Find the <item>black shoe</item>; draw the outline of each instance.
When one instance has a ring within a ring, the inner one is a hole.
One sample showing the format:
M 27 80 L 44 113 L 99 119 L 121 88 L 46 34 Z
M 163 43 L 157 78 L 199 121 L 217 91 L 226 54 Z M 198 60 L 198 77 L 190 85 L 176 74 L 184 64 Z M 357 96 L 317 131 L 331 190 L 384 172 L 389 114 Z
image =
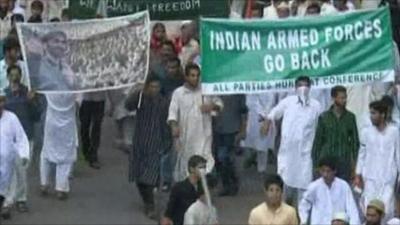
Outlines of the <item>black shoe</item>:
M 29 209 L 26 203 L 27 202 L 17 202 L 16 207 L 16 208 L 19 213 L 25 213 L 29 211 Z
M 48 196 L 49 192 L 49 186 L 43 186 L 43 184 L 40 188 L 41 196 L 44 197 Z
M 68 199 L 68 193 L 66 192 L 57 191 L 57 197 L 60 201 L 64 201 Z
M 11 220 L 11 208 L 9 207 L 4 207 L 3 209 L 2 207 L 1 215 L 2 219 L 7 220 Z
M 101 168 L 101 166 L 99 162 L 97 161 L 93 162 L 90 162 L 89 165 L 91 168 L 96 169 L 97 169 L 97 170 Z

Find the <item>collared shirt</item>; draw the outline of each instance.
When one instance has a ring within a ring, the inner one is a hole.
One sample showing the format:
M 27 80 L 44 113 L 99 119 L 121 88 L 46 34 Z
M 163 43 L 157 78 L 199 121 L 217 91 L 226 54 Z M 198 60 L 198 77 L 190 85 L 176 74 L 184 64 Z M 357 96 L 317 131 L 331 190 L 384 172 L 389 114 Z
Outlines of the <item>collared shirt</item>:
M 295 225 L 299 224 L 297 216 L 296 211 L 293 207 L 290 206 L 285 203 L 282 203 L 280 207 L 276 210 L 274 211 L 269 208 L 266 203 L 262 203 L 251 211 L 249 218 L 249 222 L 248 220 L 249 225 Z
M 318 122 L 317 129 L 312 152 L 314 168 L 320 159 L 328 156 L 335 157 L 342 160 L 341 163 L 356 163 L 358 151 L 360 145 L 355 115 L 351 111 L 345 110 L 340 117 L 337 117 L 332 106 L 329 110 L 320 115 Z
M 9 84 L 7 76 L 7 72 L 8 66 L 5 59 L 2 59 L 0 62 L 0 90 L 4 90 Z M 21 83 L 25 85 L 25 86 L 29 86 L 29 81 L 25 71 L 25 68 L 23 64 L 23 61 L 19 60 L 18 60 L 16 64 L 20 67 L 22 72 Z
M 277 104 L 270 112 L 267 117 L 270 121 L 282 118 L 282 127 L 280 148 L 278 154 L 278 173 L 288 186 L 302 189 L 306 189 L 309 184 L 312 180 L 312 160 L 311 153 L 319 116 L 321 112 L 321 107 L 319 102 L 311 97 L 308 101 L 308 104 L 302 104 L 299 100 L 298 96 L 294 95 L 295 96 L 288 96 Z
M 349 224 L 354 225 L 360 224 L 359 212 L 350 187 L 347 182 L 339 178 L 335 177 L 331 185 L 329 187 L 325 182 L 323 178 L 320 178 L 310 184 L 303 196 L 303 197 L 299 205 L 299 213 L 301 224 L 307 224 L 308 219 L 311 211 L 311 216 L 310 225 L 319 225 L 330 224 L 333 217 L 336 213 L 343 212 L 349 217 Z
M 195 186 L 190 182 L 188 178 L 183 181 L 179 182 L 172 188 L 169 200 L 165 214 L 165 216 L 172 220 L 174 225 L 183 225 L 184 220 L 184 216 L 188 208 L 197 200 L 198 196 Z

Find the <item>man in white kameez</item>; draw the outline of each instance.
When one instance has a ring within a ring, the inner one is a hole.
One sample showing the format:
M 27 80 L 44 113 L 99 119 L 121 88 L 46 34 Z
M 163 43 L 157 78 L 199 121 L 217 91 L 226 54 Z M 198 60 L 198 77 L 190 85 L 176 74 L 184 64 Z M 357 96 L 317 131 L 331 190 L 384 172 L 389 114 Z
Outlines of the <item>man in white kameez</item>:
M 349 223 L 352 225 L 360 225 L 360 219 L 356 203 L 351 189 L 347 182 L 337 177 L 336 176 L 336 158 L 322 158 L 319 163 L 319 170 L 321 177 L 315 181 L 311 183 L 307 189 L 299 206 L 299 212 L 301 224 L 307 224 L 310 213 L 311 211 L 311 218 L 310 223 L 311 225 L 330 224 L 334 215 L 337 213 L 344 212 L 350 219 Z
M 48 104 L 45 124 L 43 148 L 41 154 L 40 166 L 41 190 L 43 195 L 47 195 L 49 190 L 49 184 L 51 169 L 55 167 L 56 172 L 55 185 L 55 189 L 57 192 L 57 197 L 61 200 L 67 199 L 69 191 L 70 191 L 69 178 L 73 164 L 76 160 L 78 143 L 76 121 L 76 98 L 75 94 L 48 94 L 46 96 Z
M 370 104 L 370 108 L 371 120 L 373 125 L 364 129 L 361 134 L 361 146 L 359 152 L 356 170 L 356 177 L 353 185 L 363 189 L 362 198 L 362 208 L 365 213 L 367 203 L 373 199 L 378 199 L 385 203 L 386 212 L 385 221 L 393 217 L 395 210 L 395 183 L 400 170 L 400 136 L 398 128 L 391 123 L 387 122 L 388 109 L 386 104 L 381 101 L 375 101 Z
M 4 92 L 0 92 L 0 205 L 2 206 L 5 199 L 6 192 L 8 187 L 9 187 L 14 170 L 16 157 L 19 156 L 22 162 L 22 165 L 27 165 L 29 160 L 30 152 L 28 139 L 22 126 L 16 115 L 10 111 L 4 110 L 5 100 L 5 96 Z M 1 207 L 0 206 L 0 212 L 1 214 Z
M 210 173 L 214 166 L 214 161 L 211 149 L 212 137 L 212 115 L 223 109 L 223 104 L 220 98 L 216 97 L 207 97 L 202 95 L 199 81 L 200 79 L 200 68 L 194 64 L 187 64 L 185 71 L 185 84 L 174 91 L 171 101 L 169 110 L 168 121 L 171 127 L 175 145 L 177 152 L 177 160 L 174 174 L 174 178 L 176 182 L 186 179 L 188 175 L 187 168 L 189 158 L 194 155 L 199 155 L 203 157 L 207 160 L 207 173 Z
M 318 101 L 309 97 L 311 82 L 309 77 L 302 76 L 297 78 L 295 83 L 296 89 L 296 95 L 285 97 L 276 107 L 275 106 L 264 120 L 261 130 L 262 134 L 268 134 L 271 122 L 279 119 L 283 117 L 282 126 L 281 142 L 278 154 L 278 167 L 277 172 L 281 176 L 285 183 L 285 194 L 287 199 L 296 205 L 301 199 L 304 192 L 312 180 L 312 166 L 311 151 L 317 125 L 318 117 L 321 112 L 321 107 Z

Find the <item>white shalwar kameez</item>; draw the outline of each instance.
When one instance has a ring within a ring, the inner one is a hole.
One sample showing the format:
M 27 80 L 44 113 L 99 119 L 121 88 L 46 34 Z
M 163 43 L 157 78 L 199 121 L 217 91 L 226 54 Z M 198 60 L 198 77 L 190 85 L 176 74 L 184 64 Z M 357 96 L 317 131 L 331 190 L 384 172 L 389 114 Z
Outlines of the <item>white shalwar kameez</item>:
M 369 114 L 369 105 L 371 101 L 381 100 L 382 96 L 388 94 L 390 90 L 391 83 L 376 82 L 371 84 L 363 84 L 349 87 L 347 90 L 348 99 L 347 97 L 347 108 L 356 115 L 359 132 L 360 133 L 362 132 L 362 128 L 365 123 L 364 115 Z M 394 69 L 395 73 L 395 77 L 400 77 L 400 57 L 398 51 L 397 45 L 393 41 L 393 51 L 395 63 L 395 67 Z
M 20 122 L 15 114 L 9 111 L 4 110 L 0 117 L 0 196 L 6 196 L 7 188 L 9 187 L 14 170 L 16 157 L 18 156 L 22 159 L 29 159 L 30 155 L 29 143 L 28 139 Z
M 311 217 L 310 224 L 312 225 L 331 224 L 333 216 L 337 213 L 345 213 L 349 218 L 349 225 L 361 225 L 357 206 L 351 189 L 347 182 L 339 178 L 335 178 L 330 188 L 325 182 L 323 178 L 320 178 L 311 183 L 307 189 L 299 206 L 299 214 L 302 225 L 307 223 L 310 211 L 311 211 Z
M 51 168 L 55 163 L 56 169 L 56 191 L 69 192 L 69 176 L 74 162 L 76 161 L 77 155 L 78 140 L 77 135 L 76 112 L 76 96 L 73 94 L 52 94 L 46 96 L 48 104 L 45 125 L 43 147 L 41 154 L 40 172 L 41 176 L 41 185 L 45 186 L 49 185 L 49 177 L 51 173 Z
M 312 165 L 311 152 L 319 115 L 321 112 L 321 107 L 319 102 L 311 98 L 306 103 L 302 103 L 297 95 L 287 97 L 280 102 L 277 106 L 272 109 L 267 118 L 272 121 L 277 120 L 283 117 L 282 124 L 281 142 L 278 154 L 278 160 L 277 171 L 287 186 L 298 190 L 298 202 L 301 198 L 301 193 L 305 190 L 312 180 Z
M 356 174 L 362 176 L 364 183 L 364 188 L 362 196 L 362 209 L 366 210 L 367 203 L 373 199 L 379 199 L 385 203 L 385 218 L 389 219 L 394 216 L 395 206 L 395 188 L 396 178 L 400 169 L 400 136 L 398 128 L 392 124 L 388 124 L 384 131 L 380 131 L 374 126 L 367 127 L 362 131 L 360 142 L 361 142 L 356 169 Z
M 194 155 L 199 155 L 203 157 L 207 160 L 207 173 L 211 172 L 214 166 L 214 160 L 211 149 L 212 139 L 212 113 L 202 113 L 200 107 L 204 104 L 208 104 L 212 103 L 218 105 L 222 111 L 223 104 L 222 100 L 217 97 L 202 96 L 201 88 L 197 88 L 196 90 L 191 90 L 182 85 L 174 91 L 169 108 L 168 122 L 174 121 L 177 122 L 180 132 L 179 137 L 175 144 L 177 149 L 177 160 L 174 174 L 174 178 L 176 182 L 186 179 L 188 175 L 188 169 L 187 167 L 189 159 Z
M 209 207 L 206 203 L 199 199 L 189 207 L 186 212 L 184 216 L 184 224 L 187 225 L 217 225 L 218 223 L 217 214 L 216 210 L 214 206 Z
M 256 94 L 246 95 L 246 103 L 249 110 L 248 114 L 247 131 L 246 139 L 242 142 L 242 146 L 253 149 L 257 151 L 257 164 L 259 172 L 265 172 L 267 168 L 267 162 L 269 149 L 274 149 L 275 143 L 276 129 L 273 123 L 271 127 L 267 136 L 260 133 L 261 123 L 260 118 L 265 118 L 266 116 L 272 109 L 277 103 L 277 94 L 273 93 L 265 93 L 263 94 Z

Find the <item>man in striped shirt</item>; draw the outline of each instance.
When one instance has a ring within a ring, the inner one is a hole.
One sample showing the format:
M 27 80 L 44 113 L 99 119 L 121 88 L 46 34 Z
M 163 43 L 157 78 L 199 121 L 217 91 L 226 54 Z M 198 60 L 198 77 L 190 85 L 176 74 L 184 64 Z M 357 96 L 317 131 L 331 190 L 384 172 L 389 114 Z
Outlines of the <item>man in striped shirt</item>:
M 319 160 L 326 157 L 335 157 L 338 161 L 337 176 L 349 182 L 351 182 L 352 173 L 357 157 L 359 146 L 359 140 L 356 122 L 356 118 L 354 114 L 346 109 L 346 103 L 347 95 L 346 88 L 342 86 L 335 86 L 331 91 L 331 96 L 334 102 L 330 109 L 320 115 L 318 123 L 316 135 L 314 141 L 312 153 L 313 163 L 314 167 L 316 167 Z

